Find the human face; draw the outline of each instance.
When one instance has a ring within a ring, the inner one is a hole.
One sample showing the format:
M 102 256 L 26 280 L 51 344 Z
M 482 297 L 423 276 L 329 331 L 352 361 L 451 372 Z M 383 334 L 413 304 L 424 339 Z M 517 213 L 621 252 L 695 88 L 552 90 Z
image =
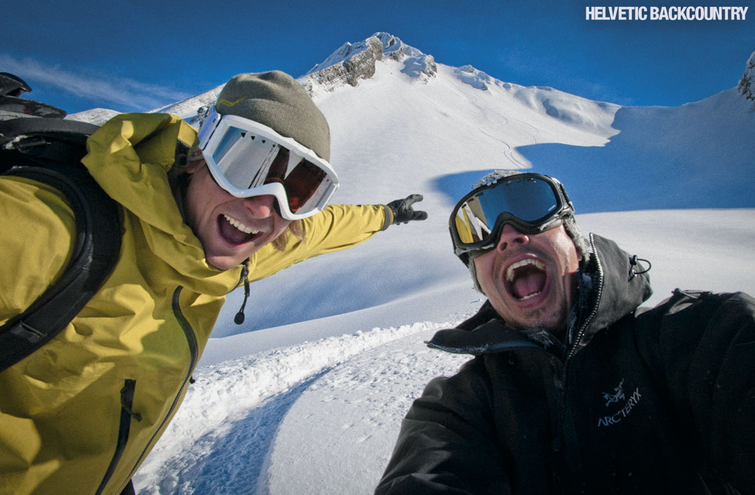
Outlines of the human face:
M 557 333 L 566 328 L 569 312 L 575 296 L 576 273 L 582 258 L 562 225 L 538 234 L 526 235 L 519 232 L 508 223 L 503 229 L 498 243 L 494 249 L 473 259 L 479 284 L 495 309 L 507 324 L 516 328 L 543 328 Z
M 203 162 L 188 172 L 193 175 L 189 183 L 184 201 L 186 222 L 201 242 L 209 264 L 221 270 L 230 269 L 238 265 L 266 244 L 272 241 L 283 233 L 291 222 L 282 218 L 274 208 L 274 197 L 269 195 L 244 198 L 236 198 L 221 188 L 213 179 Z

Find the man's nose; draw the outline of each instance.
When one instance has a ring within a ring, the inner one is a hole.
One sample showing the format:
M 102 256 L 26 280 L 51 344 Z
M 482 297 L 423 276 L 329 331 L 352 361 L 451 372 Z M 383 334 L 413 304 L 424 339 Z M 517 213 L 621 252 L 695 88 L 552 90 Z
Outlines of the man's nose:
M 520 244 L 529 243 L 529 236 L 520 232 L 516 228 L 509 224 L 506 224 L 501 231 L 500 237 L 498 241 L 497 248 L 499 251 L 503 251 L 513 244 Z
M 274 196 L 270 195 L 265 195 L 261 196 L 255 196 L 243 199 L 245 206 L 255 218 L 266 218 L 272 215 L 275 210 L 274 205 L 276 200 Z

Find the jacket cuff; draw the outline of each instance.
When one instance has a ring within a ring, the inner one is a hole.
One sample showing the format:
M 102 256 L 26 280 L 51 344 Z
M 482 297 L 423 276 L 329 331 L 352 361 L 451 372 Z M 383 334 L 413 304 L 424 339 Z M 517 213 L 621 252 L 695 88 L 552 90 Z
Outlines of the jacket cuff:
M 385 217 L 385 221 L 383 226 L 381 230 L 382 231 L 386 230 L 389 226 L 393 224 L 394 220 L 394 215 L 392 210 L 389 206 L 385 205 L 382 205 L 384 209 Z

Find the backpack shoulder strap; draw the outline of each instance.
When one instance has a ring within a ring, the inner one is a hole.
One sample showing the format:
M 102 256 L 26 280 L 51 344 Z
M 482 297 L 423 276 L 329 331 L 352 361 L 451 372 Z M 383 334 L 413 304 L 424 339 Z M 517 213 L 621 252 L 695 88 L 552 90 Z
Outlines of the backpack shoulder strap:
M 76 219 L 76 233 L 71 261 L 60 279 L 46 290 L 27 310 L 13 318 L 0 328 L 0 371 L 12 366 L 54 338 L 81 310 L 102 285 L 111 272 L 118 258 L 121 240 L 119 211 L 117 205 L 78 162 L 57 163 L 64 159 L 54 153 L 47 144 L 55 145 L 61 143 L 50 136 L 44 137 L 46 143 L 39 147 L 41 151 L 25 153 L 13 153 L 13 161 L 22 166 L 14 166 L 5 174 L 25 177 L 51 185 L 60 191 L 70 203 Z M 65 148 L 75 155 L 84 155 L 80 145 L 64 144 Z
M 13 150 L 17 153 L 28 157 L 46 160 L 50 162 L 71 164 L 79 162 L 86 152 L 86 139 L 100 127 L 90 123 L 68 120 L 49 118 L 30 118 L 18 118 L 0 121 L 0 146 L 7 150 Z
M 80 121 L 51 118 L 22 117 L 0 121 L 0 134 L 11 136 L 17 136 L 29 134 L 34 134 L 53 137 L 63 140 L 70 141 L 78 141 L 81 136 L 85 138 L 89 136 L 99 128 L 97 125 Z

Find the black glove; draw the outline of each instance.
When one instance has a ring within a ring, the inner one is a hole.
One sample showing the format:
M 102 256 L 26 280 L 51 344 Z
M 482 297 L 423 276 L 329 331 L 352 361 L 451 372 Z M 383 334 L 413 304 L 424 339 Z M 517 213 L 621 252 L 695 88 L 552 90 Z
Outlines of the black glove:
M 392 222 L 389 224 L 394 224 L 407 223 L 414 220 L 425 220 L 428 216 L 425 211 L 415 211 L 412 206 L 415 203 L 423 200 L 423 196 L 419 194 L 413 194 L 405 198 L 392 201 L 386 205 L 390 210 L 392 214 Z M 387 221 L 385 225 L 389 225 Z

